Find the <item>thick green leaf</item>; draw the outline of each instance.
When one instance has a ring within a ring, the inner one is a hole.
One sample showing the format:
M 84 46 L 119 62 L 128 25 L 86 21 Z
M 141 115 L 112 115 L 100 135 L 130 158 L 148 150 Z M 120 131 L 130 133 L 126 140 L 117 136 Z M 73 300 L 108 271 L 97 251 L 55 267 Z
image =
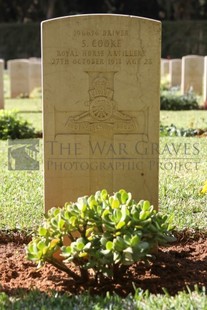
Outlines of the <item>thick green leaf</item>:
M 110 213 L 108 209 L 107 209 L 103 211 L 102 215 L 102 219 L 109 221 L 108 220 L 108 216 Z
M 118 198 L 114 198 L 112 201 L 111 205 L 113 209 L 119 208 L 120 204 L 120 200 L 119 202 Z
M 38 259 L 36 255 L 29 253 L 27 253 L 27 259 L 33 261 L 37 261 Z
M 69 211 L 67 210 L 66 209 L 63 216 L 66 220 L 70 220 L 70 216 L 71 216 Z
M 65 222 L 63 219 L 59 219 L 58 224 L 58 229 L 61 230 L 64 228 Z
M 95 228 L 91 227 L 87 229 L 85 235 L 87 237 L 91 236 L 89 235 L 95 230 L 93 229 Z
M 122 216 L 122 213 L 120 209 L 115 209 L 113 212 L 114 221 L 117 223 L 121 220 Z
M 108 241 L 106 244 L 106 249 L 110 251 L 113 249 L 113 242 L 112 241 Z
M 96 211 L 97 209 L 97 213 L 100 217 L 103 211 L 103 207 L 99 205 L 98 204 Z
M 68 255 L 67 256 L 71 254 L 72 253 L 72 249 L 71 246 L 63 246 L 61 247 L 62 253 L 62 255 L 64 256 Z
M 97 191 L 95 194 L 95 200 L 98 202 L 100 198 L 101 192 L 102 191 Z
M 131 243 L 130 241 L 132 247 L 133 247 L 138 245 L 140 241 L 140 238 L 137 234 L 135 237 L 134 235 L 131 239 Z
M 87 208 L 87 197 L 80 197 L 82 198 L 78 198 L 78 203 L 77 204 L 78 208 L 81 212 L 85 212 Z
M 122 236 L 124 237 L 124 239 L 125 243 L 129 245 L 130 245 L 131 240 L 131 236 L 127 234 L 127 235 Z
M 113 255 L 113 260 L 115 264 L 119 263 L 120 262 L 122 257 L 120 253 L 118 252 L 114 252 Z
M 124 240 L 120 237 L 118 236 L 113 242 L 114 246 L 113 246 L 116 251 L 122 251 L 126 248 L 126 244 Z
M 141 211 L 139 216 L 140 220 L 146 220 L 150 214 L 150 211 Z
M 78 251 L 81 251 L 84 247 L 84 243 L 80 242 L 78 243 L 77 243 L 76 247 Z
M 125 226 L 127 224 L 123 221 L 121 221 L 114 227 L 118 230 Z
M 80 251 L 84 248 L 85 244 L 84 239 L 82 238 L 78 238 L 75 243 L 76 245 L 77 250 Z
M 37 246 L 38 250 L 43 250 L 46 245 L 45 241 L 42 240 L 38 242 Z
M 138 246 L 141 250 L 141 251 L 145 251 L 145 250 L 149 249 L 149 243 L 147 242 L 140 242 Z
M 105 246 L 108 240 L 105 236 L 102 236 L 100 240 L 101 245 Z
M 92 245 L 92 244 L 93 243 L 89 242 L 86 244 L 85 245 L 83 249 L 85 251 L 91 249 Z
M 150 205 L 151 206 L 149 201 L 144 201 L 142 208 L 143 211 L 148 211 L 150 209 Z
M 92 195 L 87 199 L 87 202 L 89 206 L 91 209 L 95 206 L 97 205 L 97 203 L 95 199 L 95 197 L 96 196 Z
M 50 243 L 50 244 L 49 248 L 52 249 L 56 247 L 60 241 L 60 239 L 58 238 L 53 239 Z
M 107 223 L 104 224 L 105 231 L 110 232 L 114 232 L 115 229 L 114 226 L 110 225 Z
M 127 202 L 128 198 L 128 194 L 125 190 L 121 190 L 119 191 L 121 195 L 121 203 L 124 204 Z
M 107 250 L 103 250 L 99 251 L 104 255 L 107 255 L 111 254 L 111 250 L 109 250 L 105 249 Z
M 104 201 L 108 198 L 108 194 L 107 190 L 103 189 L 101 192 L 100 197 L 101 195 L 101 200 Z
M 38 232 L 40 236 L 46 236 L 48 231 L 47 229 L 43 227 L 39 227 Z
M 69 220 L 70 224 L 75 227 L 77 224 L 78 220 L 76 216 L 71 216 Z
M 88 257 L 88 253 L 86 252 L 81 252 L 77 255 L 81 258 L 85 258 Z
M 38 252 L 39 251 L 37 247 L 37 244 L 39 240 L 34 240 L 30 242 L 27 247 L 29 253 L 34 254 L 32 255 L 36 255 Z
M 37 255 L 38 255 L 40 259 L 42 255 L 42 253 L 44 257 L 46 255 L 49 248 L 49 246 L 45 246 L 42 251 L 39 251 Z
M 132 214 L 133 218 L 135 221 L 139 221 L 140 217 L 139 212 L 137 211 Z
M 123 221 L 121 222 L 125 221 L 128 213 L 128 210 L 126 205 L 122 205 L 121 208 L 121 216 L 122 214 L 120 221 Z
M 54 228 L 57 228 L 58 226 L 58 220 L 55 216 L 54 218 L 51 218 L 51 223 Z
M 133 264 L 134 260 L 133 259 L 133 249 L 130 247 L 129 247 L 123 251 L 124 257 L 124 264 Z
M 128 196 L 128 198 L 126 202 L 126 205 L 129 205 L 131 203 L 132 199 L 132 195 L 129 191 Z
M 60 213 L 60 209 L 58 208 L 54 208 L 56 207 L 52 208 L 48 211 L 49 218 L 50 216 L 54 217 Z

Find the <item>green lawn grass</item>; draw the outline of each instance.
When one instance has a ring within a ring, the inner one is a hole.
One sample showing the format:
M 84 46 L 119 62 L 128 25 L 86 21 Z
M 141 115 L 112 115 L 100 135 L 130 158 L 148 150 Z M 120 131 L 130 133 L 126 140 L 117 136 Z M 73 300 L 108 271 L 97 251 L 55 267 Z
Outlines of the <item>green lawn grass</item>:
M 129 295 L 124 299 L 123 299 L 115 294 L 111 295 L 108 293 L 106 297 L 94 296 L 90 297 L 86 294 L 79 296 L 74 296 L 62 295 L 55 293 L 49 296 L 43 293 L 37 292 L 31 292 L 18 298 L 8 297 L 5 293 L 0 294 L 0 310 L 8 310 L 12 309 L 16 310 L 25 309 L 31 310 L 35 309 L 47 310 L 45 309 L 54 310 L 72 310 L 74 309 L 81 310 L 91 309 L 98 310 L 165 310 L 169 309 L 176 310 L 207 310 L 207 298 L 205 289 L 199 291 L 196 287 L 194 291 L 184 292 L 180 292 L 175 296 L 170 296 L 166 293 L 162 295 L 160 294 L 156 295 L 150 294 L 141 290 L 136 290 L 134 295 Z
M 169 125 L 174 124 L 178 128 L 182 128 L 182 127 L 186 129 L 191 128 L 198 129 L 206 129 L 207 127 L 207 110 L 192 110 L 188 111 L 161 111 L 160 116 L 160 120 L 162 125 Z
M 178 232 L 186 228 L 194 230 L 201 230 L 206 232 L 207 214 L 207 195 L 201 195 L 200 190 L 204 181 L 207 180 L 207 138 L 162 137 L 160 140 L 160 153 L 159 198 L 159 208 L 161 212 L 168 214 L 174 214 L 174 224 Z M 129 296 L 123 300 L 116 295 L 108 296 L 104 298 L 96 296 L 92 298 L 88 295 L 84 295 L 80 297 L 54 294 L 51 298 L 39 292 L 34 292 L 24 295 L 19 298 L 10 297 L 0 293 L 0 309 L 112 309 L 207 309 L 207 300 L 206 293 L 196 290 L 193 292 L 181 292 L 177 295 L 173 297 L 166 294 L 156 296 L 143 291 L 136 291 L 134 296 Z M 37 171 L 12 171 L 8 170 L 8 150 L 7 141 L 0 141 L 0 229 L 12 229 L 17 228 L 21 230 L 31 229 L 40 223 L 44 213 L 43 202 L 43 176 L 42 153 L 42 142 L 40 139 L 40 169 Z M 173 123 L 178 127 L 194 127 L 207 128 L 207 111 L 181 111 L 177 112 L 165 111 L 161 111 L 161 120 L 163 124 L 169 125 Z M 7 99 L 5 105 L 6 109 L 18 109 L 20 114 L 26 119 L 31 121 L 37 130 L 42 128 L 41 100 L 39 98 L 33 99 Z
M 207 217 L 207 195 L 200 195 L 200 189 L 207 178 L 207 138 L 194 138 L 164 137 L 160 139 L 160 162 L 159 185 L 159 209 L 168 214 L 174 213 L 174 223 L 177 230 L 182 230 L 186 228 L 202 229 L 206 229 Z M 179 150 L 176 155 L 171 146 L 174 146 L 175 150 Z M 197 148 L 196 155 L 192 154 L 195 152 L 195 147 Z

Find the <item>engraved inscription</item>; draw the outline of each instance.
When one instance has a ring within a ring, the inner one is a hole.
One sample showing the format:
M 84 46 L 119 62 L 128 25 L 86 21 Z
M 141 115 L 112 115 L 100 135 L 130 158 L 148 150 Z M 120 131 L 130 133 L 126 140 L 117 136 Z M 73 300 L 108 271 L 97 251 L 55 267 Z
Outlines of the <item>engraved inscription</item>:
M 119 30 L 119 29 L 110 30 L 106 29 L 101 31 L 88 30 L 82 31 L 73 31 L 73 39 L 79 42 L 79 49 L 72 49 L 70 48 L 62 50 L 57 50 L 54 56 L 50 59 L 49 63 L 56 66 L 59 65 L 106 65 L 118 65 L 125 64 L 129 66 L 142 63 L 146 65 L 152 65 L 152 58 L 144 58 L 149 57 L 146 52 L 142 46 L 142 40 L 138 38 L 139 45 L 140 45 L 138 49 L 127 48 L 124 43 L 129 34 L 128 30 L 123 29 Z
M 88 46 L 94 47 L 98 47 L 100 48 L 105 47 L 112 48 L 121 47 L 121 39 L 116 40 L 112 39 L 105 39 L 103 40 L 99 39 L 95 39 L 91 41 L 92 42 L 86 40 L 82 40 L 82 47 L 90 47 Z
M 73 34 L 75 36 L 93 36 L 110 36 L 108 37 L 114 36 L 119 37 L 128 36 L 128 30 L 122 29 L 112 30 L 110 29 L 106 30 L 99 31 L 89 30 L 79 31 L 75 30 Z

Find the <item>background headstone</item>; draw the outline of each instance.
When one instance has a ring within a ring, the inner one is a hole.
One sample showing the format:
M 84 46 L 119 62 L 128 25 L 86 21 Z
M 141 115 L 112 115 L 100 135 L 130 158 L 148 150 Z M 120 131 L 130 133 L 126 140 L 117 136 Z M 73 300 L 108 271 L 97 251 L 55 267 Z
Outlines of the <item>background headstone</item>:
M 40 88 L 41 86 L 41 62 L 39 61 L 35 61 L 33 60 L 29 62 L 29 90 L 30 94 L 35 88 Z
M 182 68 L 181 89 L 181 93 L 184 94 L 191 90 L 192 91 L 199 95 L 202 95 L 203 89 L 203 84 L 204 64 L 204 57 L 202 56 L 193 55 L 190 55 L 182 57 Z
M 170 87 L 174 87 L 181 86 L 181 59 L 171 59 L 169 63 L 169 75 Z
M 205 105 L 207 106 L 207 56 L 205 56 L 204 59 L 204 74 L 203 89 L 203 97 Z
M 167 59 L 161 59 L 161 77 L 163 78 L 168 76 L 169 74 L 169 65 L 170 61 Z
M 4 109 L 4 84 L 3 80 L 4 72 L 4 60 L 0 59 L 0 109 Z
M 160 103 L 159 99 L 160 83 L 160 22 L 137 17 L 114 15 L 83 15 L 55 19 L 43 22 L 42 26 L 43 86 L 44 140 L 45 205 L 46 211 L 53 206 L 61 206 L 68 201 L 74 201 L 80 196 L 91 194 L 98 190 L 105 188 L 111 193 L 123 188 L 132 193 L 135 199 L 147 199 L 157 207 L 158 201 L 158 152 L 159 130 L 159 113 Z
M 8 69 L 10 80 L 10 88 L 11 98 L 15 98 L 19 96 L 29 96 L 29 60 L 25 59 L 17 59 L 13 60 L 9 60 L 8 63 Z

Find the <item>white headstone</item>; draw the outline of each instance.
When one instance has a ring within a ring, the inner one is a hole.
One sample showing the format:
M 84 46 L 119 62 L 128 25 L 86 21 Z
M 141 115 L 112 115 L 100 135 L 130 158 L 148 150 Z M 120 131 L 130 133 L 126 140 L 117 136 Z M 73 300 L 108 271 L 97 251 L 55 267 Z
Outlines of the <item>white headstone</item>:
M 181 86 L 181 59 L 171 59 L 169 63 L 169 75 L 170 87 L 174 87 Z
M 62 206 L 67 201 L 74 201 L 80 196 L 92 194 L 97 190 L 105 188 L 111 193 L 122 188 L 132 193 L 135 199 L 147 199 L 156 206 L 158 205 L 158 153 L 159 131 L 160 87 L 160 48 L 161 26 L 160 22 L 144 18 L 128 16 L 101 14 L 103 15 L 88 15 L 64 17 L 46 21 L 42 23 L 43 86 L 44 141 L 45 205 L 46 211 L 54 206 Z
M 203 89 L 203 100 L 206 106 L 207 106 L 207 56 L 205 56 L 204 59 L 204 74 Z
M 161 77 L 163 78 L 168 76 L 169 74 L 169 60 L 167 59 L 161 59 Z
M 17 59 L 13 60 L 9 60 L 8 63 L 8 68 L 10 79 L 10 86 L 11 98 L 15 98 L 19 96 L 29 96 L 29 61 L 26 59 Z
M 4 75 L 4 60 L 0 59 L 0 109 L 4 109 L 4 81 L 3 83 Z
M 192 91 L 196 93 L 198 95 L 202 95 L 203 89 L 203 84 L 204 64 L 204 57 L 202 56 L 193 55 L 190 55 L 182 57 L 182 68 L 181 89 L 181 93 L 184 94 L 188 92 L 188 91 Z
M 30 93 L 36 88 L 40 88 L 41 86 L 41 62 L 37 61 L 30 61 L 29 64 L 29 85 Z

